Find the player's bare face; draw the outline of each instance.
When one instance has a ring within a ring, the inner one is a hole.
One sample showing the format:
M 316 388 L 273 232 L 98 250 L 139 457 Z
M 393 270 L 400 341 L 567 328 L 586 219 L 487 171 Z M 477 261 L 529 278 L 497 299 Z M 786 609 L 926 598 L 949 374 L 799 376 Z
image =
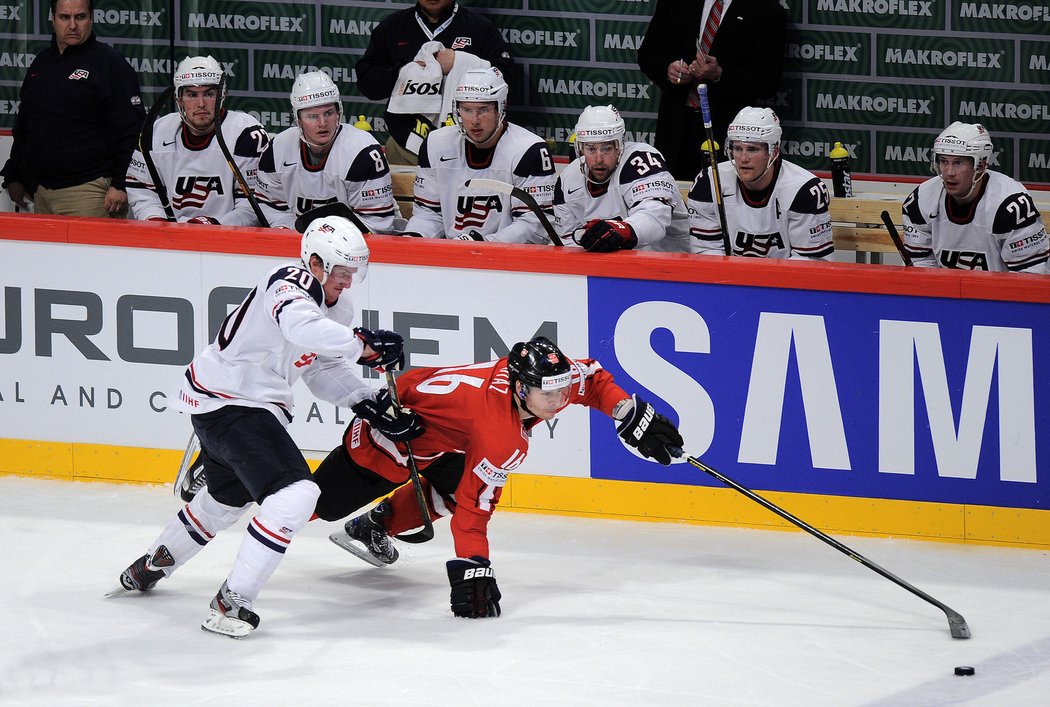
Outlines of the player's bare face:
M 559 411 L 568 404 L 570 387 L 566 386 L 551 390 L 543 390 L 537 387 L 529 387 L 524 400 L 524 406 L 535 416 L 545 421 L 553 419 Z
M 55 6 L 52 21 L 58 50 L 61 54 L 67 47 L 81 44 L 89 37 L 92 31 L 93 20 L 88 5 L 88 0 L 58 0 Z
M 435 21 L 443 11 L 452 6 L 455 0 L 418 0 L 420 8 L 428 18 Z
M 338 130 L 340 115 L 337 107 L 333 104 L 300 110 L 298 116 L 303 135 L 309 145 L 321 147 L 327 146 L 334 140 Z
M 335 303 L 338 299 L 343 291 L 351 286 L 356 269 L 344 266 L 335 266 L 324 281 L 323 288 L 326 303 L 330 305 Z M 319 273 L 323 276 L 323 270 Z M 318 273 L 314 273 L 316 278 Z
M 490 147 L 498 140 L 499 116 L 496 103 L 492 102 L 462 102 L 457 105 L 462 126 L 468 139 L 479 147 L 486 148 Z
M 948 194 L 956 200 L 962 200 L 969 196 L 973 189 L 975 172 L 974 159 L 969 157 L 944 155 L 936 155 L 936 162 L 938 173 Z
M 199 135 L 208 134 L 214 127 L 218 95 L 218 88 L 213 86 L 190 86 L 182 88 L 179 102 L 185 122 L 192 133 Z
M 612 141 L 597 143 L 586 143 L 582 145 L 581 150 L 590 176 L 593 181 L 600 183 L 607 181 L 619 160 L 621 152 L 617 147 L 617 143 Z
M 769 169 L 769 149 L 765 143 L 747 143 L 734 140 L 731 152 L 737 176 L 750 190 L 764 189 L 772 181 L 773 171 Z

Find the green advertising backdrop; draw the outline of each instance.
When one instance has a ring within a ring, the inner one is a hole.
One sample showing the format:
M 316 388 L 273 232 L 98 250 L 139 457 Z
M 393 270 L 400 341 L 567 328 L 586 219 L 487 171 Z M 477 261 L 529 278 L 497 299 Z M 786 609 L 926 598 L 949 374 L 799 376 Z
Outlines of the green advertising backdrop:
M 986 124 L 995 139 L 997 168 L 1029 183 L 1050 184 L 1050 6 L 1046 0 L 1007 2 L 964 2 L 960 0 L 788 0 L 790 22 L 784 82 L 770 105 L 785 124 L 784 155 L 810 169 L 827 170 L 830 147 L 837 140 L 847 145 L 854 173 L 890 176 L 929 175 L 929 149 L 936 134 L 953 119 Z M 410 3 L 381 0 L 259 2 L 254 0 L 95 0 L 95 32 L 119 49 L 139 73 L 147 104 L 169 82 L 174 63 L 188 54 L 213 54 L 230 71 L 231 107 L 252 112 L 274 133 L 293 124 L 287 97 L 293 78 L 302 71 L 319 69 L 330 73 L 341 88 L 350 123 L 363 116 L 381 141 L 386 139 L 383 104 L 366 100 L 357 89 L 354 67 L 378 21 Z M 560 155 L 570 155 L 568 140 L 581 107 L 612 102 L 624 113 L 630 139 L 652 142 L 659 92 L 638 69 L 635 59 L 656 0 L 467 0 L 462 3 L 487 14 L 510 45 L 518 64 L 512 88 L 512 118 L 550 141 Z M 11 128 L 18 103 L 18 88 L 30 61 L 51 36 L 47 0 L 0 3 L 0 128 Z

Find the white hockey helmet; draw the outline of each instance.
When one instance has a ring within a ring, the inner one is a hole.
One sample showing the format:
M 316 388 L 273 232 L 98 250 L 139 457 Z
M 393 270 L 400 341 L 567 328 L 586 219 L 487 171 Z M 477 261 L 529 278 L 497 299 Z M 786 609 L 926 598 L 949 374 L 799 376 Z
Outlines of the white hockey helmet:
M 181 97 L 182 89 L 186 87 L 199 87 L 214 86 L 219 89 L 216 108 L 217 116 L 224 106 L 226 95 L 226 85 L 224 72 L 221 66 L 211 55 L 205 56 L 188 57 L 179 62 L 174 72 L 173 81 L 177 98 Z M 185 120 L 185 115 L 181 103 L 179 103 L 179 110 Z
M 772 109 L 763 107 L 752 107 L 748 106 L 740 110 L 728 126 L 726 138 L 725 153 L 730 162 L 736 166 L 733 160 L 732 149 L 734 141 L 739 141 L 745 143 L 761 143 L 767 146 L 769 156 L 766 168 L 756 179 L 761 179 L 779 155 L 779 148 L 782 135 L 782 130 L 779 119 Z
M 323 263 L 324 271 L 322 286 L 335 266 L 344 266 L 354 270 L 353 283 L 361 282 L 366 276 L 370 252 L 362 234 L 347 218 L 336 216 L 326 216 L 313 220 L 303 234 L 301 241 L 301 255 L 304 265 L 309 269 L 312 255 L 318 256 Z
M 987 165 L 987 160 L 993 155 L 993 145 L 990 135 L 983 125 L 966 123 L 955 121 L 938 135 L 935 141 L 933 151 L 934 157 L 933 170 L 937 172 L 936 155 L 964 156 L 972 158 L 975 170 L 980 170 L 982 161 Z
M 584 108 L 576 125 L 574 145 L 577 156 L 583 157 L 583 146 L 588 143 L 598 143 L 613 142 L 618 153 L 622 154 L 625 135 L 626 131 L 624 122 L 617 109 L 611 105 L 589 106 Z M 585 176 L 590 179 L 586 160 L 580 159 L 580 166 Z
M 334 103 L 342 116 L 342 107 L 340 91 L 331 78 L 322 71 L 312 71 L 301 74 L 295 79 L 290 95 L 290 101 L 296 121 L 300 110 Z
M 467 70 L 463 75 L 454 91 L 452 110 L 456 123 L 465 136 L 468 136 L 460 118 L 458 108 L 460 102 L 493 102 L 497 103 L 498 124 L 502 124 L 505 119 L 509 88 L 501 72 L 494 67 Z

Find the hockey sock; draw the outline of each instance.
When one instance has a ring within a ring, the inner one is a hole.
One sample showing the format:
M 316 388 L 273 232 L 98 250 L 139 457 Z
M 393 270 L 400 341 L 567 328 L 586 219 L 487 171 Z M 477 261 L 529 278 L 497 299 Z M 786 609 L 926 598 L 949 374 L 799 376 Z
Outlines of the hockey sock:
M 216 501 L 204 488 L 171 519 L 159 536 L 150 547 L 148 552 L 150 559 L 147 563 L 147 569 L 162 569 L 168 577 L 196 554 L 221 531 L 227 528 L 238 520 L 250 504 L 240 507 L 227 506 Z M 162 546 L 166 548 L 171 559 L 166 558 L 164 563 L 156 565 L 155 552 Z
M 249 523 L 233 567 L 227 579 L 228 588 L 249 601 L 254 601 L 266 582 L 276 569 L 293 537 L 310 519 L 320 493 L 319 487 L 311 480 L 300 480 L 266 497 L 260 507 L 259 512 Z

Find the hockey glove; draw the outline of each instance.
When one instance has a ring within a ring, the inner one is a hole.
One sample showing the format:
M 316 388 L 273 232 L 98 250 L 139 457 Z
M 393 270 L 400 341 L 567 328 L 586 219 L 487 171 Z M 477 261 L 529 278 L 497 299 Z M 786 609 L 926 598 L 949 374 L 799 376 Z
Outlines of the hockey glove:
M 634 231 L 630 224 L 621 220 L 605 220 L 593 219 L 585 224 L 583 232 L 579 239 L 579 244 L 586 250 L 590 252 L 611 252 L 622 249 L 631 249 L 635 247 L 638 241 Z
M 485 241 L 484 237 L 476 229 L 472 229 L 464 233 L 463 232 L 457 234 L 451 239 L 469 241 Z
M 476 556 L 469 559 L 458 558 L 447 561 L 446 566 L 451 588 L 451 610 L 456 617 L 474 618 L 499 617 L 501 612 L 499 602 L 502 597 L 497 585 L 489 560 Z
M 199 224 L 208 225 L 221 225 L 219 221 L 213 217 L 200 215 L 191 218 L 187 220 L 187 223 Z
M 374 399 L 368 397 L 350 408 L 359 417 L 394 442 L 407 442 L 420 436 L 424 431 L 420 418 L 415 412 L 405 409 L 397 410 L 394 406 L 390 392 L 386 389 L 381 389 Z
M 368 359 L 360 358 L 357 362 L 374 369 L 380 367 L 387 369 L 394 367 L 404 369 L 405 361 L 403 350 L 403 337 L 395 332 L 381 329 L 371 330 L 361 327 L 357 327 L 352 331 L 369 347 L 375 351 L 375 355 Z
M 617 432 L 626 444 L 637 449 L 646 458 L 653 459 L 663 465 L 669 465 L 672 460 L 667 446 L 680 448 L 684 446 L 684 442 L 677 428 L 665 417 L 655 412 L 653 406 L 634 395 L 632 399 L 633 406 L 623 419 L 617 424 Z

